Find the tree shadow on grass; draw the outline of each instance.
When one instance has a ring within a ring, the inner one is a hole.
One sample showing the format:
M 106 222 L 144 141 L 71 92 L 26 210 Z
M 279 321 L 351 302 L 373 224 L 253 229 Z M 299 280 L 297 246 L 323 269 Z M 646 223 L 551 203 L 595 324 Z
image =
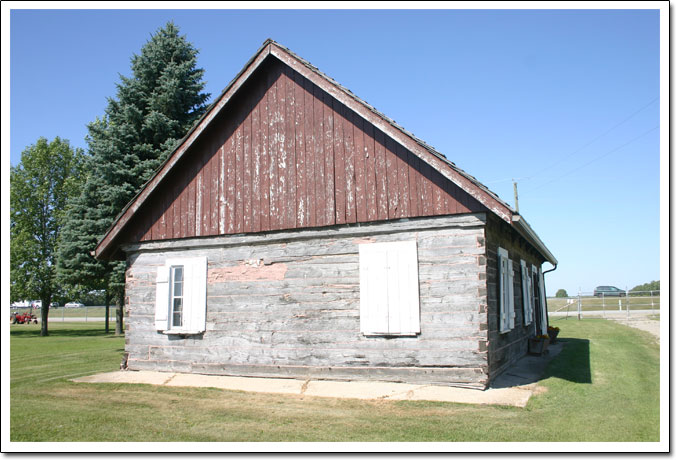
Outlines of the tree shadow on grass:
M 53 337 L 94 337 L 115 338 L 119 338 L 123 336 L 117 336 L 112 332 L 107 332 L 103 329 L 95 328 L 87 329 L 75 328 L 71 329 L 65 328 L 64 329 L 58 328 L 48 330 L 48 336 Z M 40 329 L 27 329 L 13 328 L 10 333 L 12 337 L 22 338 L 39 337 L 40 335 Z

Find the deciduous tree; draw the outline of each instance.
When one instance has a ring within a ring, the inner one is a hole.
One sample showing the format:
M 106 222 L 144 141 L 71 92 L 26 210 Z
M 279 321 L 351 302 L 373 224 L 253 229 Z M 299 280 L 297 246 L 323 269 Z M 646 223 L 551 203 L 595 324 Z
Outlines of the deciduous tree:
M 660 287 L 660 281 L 656 280 L 636 286 L 629 291 L 634 295 L 647 295 L 646 292 L 651 292 L 655 295 L 659 295 Z
M 43 137 L 22 152 L 20 163 L 10 171 L 10 296 L 12 301 L 38 298 L 42 301 L 41 316 L 41 335 L 48 335 L 48 315 L 50 302 L 60 292 L 55 277 L 55 263 L 57 239 L 65 216 L 64 210 L 69 196 L 75 196 L 80 186 L 83 158 L 83 150 L 71 148 L 68 141 L 56 137 L 51 143 Z

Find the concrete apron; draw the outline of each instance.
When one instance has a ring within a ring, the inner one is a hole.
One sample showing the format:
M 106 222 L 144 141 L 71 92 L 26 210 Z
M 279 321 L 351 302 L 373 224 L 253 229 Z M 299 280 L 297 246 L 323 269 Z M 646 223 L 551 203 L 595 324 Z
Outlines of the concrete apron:
M 495 380 L 487 390 L 480 390 L 437 385 L 422 385 L 375 381 L 352 381 L 302 380 L 278 378 L 239 377 L 150 371 L 117 371 L 76 378 L 71 381 L 83 383 L 119 383 L 148 384 L 181 387 L 206 387 L 222 389 L 267 393 L 322 397 L 391 400 L 419 400 L 479 404 L 487 404 L 525 407 L 547 365 L 562 350 L 563 344 L 560 340 L 557 344 L 551 345 L 544 356 L 525 356 Z

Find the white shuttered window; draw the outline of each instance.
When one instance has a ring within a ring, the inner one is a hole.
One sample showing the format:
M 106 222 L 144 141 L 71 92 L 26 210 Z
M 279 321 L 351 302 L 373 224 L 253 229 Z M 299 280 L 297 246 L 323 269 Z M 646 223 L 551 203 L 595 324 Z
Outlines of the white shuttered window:
M 207 257 L 195 257 L 193 258 L 184 258 L 168 259 L 165 264 L 157 268 L 155 319 L 156 330 L 169 334 L 196 334 L 206 331 L 206 291 Z
M 414 335 L 420 333 L 420 317 L 417 250 L 416 241 L 373 243 L 359 245 L 360 291 L 360 329 L 364 335 Z
M 514 304 L 513 277 L 513 264 L 508 255 L 508 251 L 503 248 L 498 248 L 499 306 L 499 329 L 500 333 L 508 332 L 514 328 L 515 314 Z
M 527 264 L 525 260 L 521 260 L 522 292 L 523 303 L 524 319 L 524 324 L 529 326 L 532 322 L 533 314 L 534 309 L 533 306 L 534 299 L 532 294 L 533 284 L 531 276 L 529 272 Z

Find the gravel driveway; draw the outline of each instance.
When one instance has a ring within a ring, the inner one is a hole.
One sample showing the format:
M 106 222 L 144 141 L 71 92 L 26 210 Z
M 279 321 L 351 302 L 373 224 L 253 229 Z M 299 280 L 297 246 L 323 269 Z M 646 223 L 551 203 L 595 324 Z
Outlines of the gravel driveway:
M 659 344 L 660 340 L 660 321 L 646 317 L 638 317 L 636 318 L 625 319 L 613 318 L 611 319 L 615 321 L 625 325 L 645 331 L 651 333 L 657 340 Z

